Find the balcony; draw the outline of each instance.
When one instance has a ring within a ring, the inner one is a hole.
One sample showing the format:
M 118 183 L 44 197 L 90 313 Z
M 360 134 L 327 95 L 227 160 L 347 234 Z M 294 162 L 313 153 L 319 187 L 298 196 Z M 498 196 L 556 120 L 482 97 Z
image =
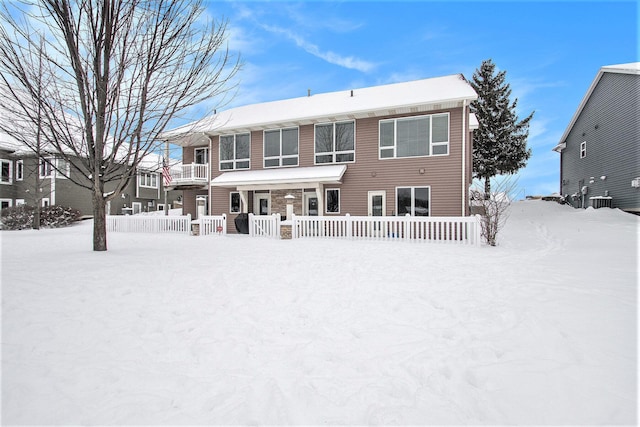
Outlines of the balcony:
M 208 184 L 208 164 L 197 164 L 194 163 L 190 164 L 172 167 L 170 170 L 171 179 L 171 183 L 165 187 L 170 190 L 175 189 L 179 190 L 196 189 L 206 189 Z

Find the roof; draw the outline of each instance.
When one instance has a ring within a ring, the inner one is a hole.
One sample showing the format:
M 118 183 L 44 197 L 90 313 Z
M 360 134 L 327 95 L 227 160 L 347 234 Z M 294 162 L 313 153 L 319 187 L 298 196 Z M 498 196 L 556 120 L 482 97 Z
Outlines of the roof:
M 561 152 L 566 146 L 566 140 L 571 130 L 572 129 L 598 83 L 605 73 L 610 73 L 631 74 L 640 75 L 640 62 L 633 63 L 629 63 L 605 66 L 601 67 L 586 93 L 570 122 L 557 145 L 553 149 L 553 151 Z
M 462 74 L 445 76 L 378 86 L 319 94 L 302 97 L 248 105 L 229 109 L 181 127 L 166 132 L 163 136 L 178 145 L 187 146 L 201 143 L 209 135 L 229 134 L 280 127 L 297 126 L 318 123 L 408 113 L 414 113 L 458 107 L 465 101 L 470 102 L 478 96 Z
M 341 183 L 342 177 L 347 169 L 347 165 L 328 165 L 322 166 L 285 168 L 254 170 L 226 172 L 213 179 L 211 185 L 217 187 L 235 187 L 239 190 L 246 189 L 259 189 L 263 186 L 270 188 L 270 189 L 287 188 L 292 185 L 297 186 L 300 184 L 337 184 Z

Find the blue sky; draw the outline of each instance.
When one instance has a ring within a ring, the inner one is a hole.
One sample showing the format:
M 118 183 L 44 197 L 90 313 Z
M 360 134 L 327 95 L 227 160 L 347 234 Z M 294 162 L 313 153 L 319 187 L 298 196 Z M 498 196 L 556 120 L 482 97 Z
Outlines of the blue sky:
M 638 6 L 636 2 L 500 2 L 440 2 L 422 1 L 400 2 L 325 1 L 304 2 L 264 1 L 209 1 L 206 5 L 211 16 L 217 19 L 223 17 L 229 20 L 229 48 L 240 55 L 244 65 L 238 76 L 239 82 L 236 97 L 224 108 L 307 95 L 307 88 L 314 94 L 461 73 L 469 80 L 483 60 L 491 58 L 500 70 L 506 70 L 513 98 L 518 98 L 518 114 L 522 118 L 535 109 L 528 143 L 534 152 L 527 166 L 518 175 L 518 195 L 549 194 L 559 189 L 559 155 L 551 150 L 559 140 L 597 72 L 601 66 L 638 61 Z

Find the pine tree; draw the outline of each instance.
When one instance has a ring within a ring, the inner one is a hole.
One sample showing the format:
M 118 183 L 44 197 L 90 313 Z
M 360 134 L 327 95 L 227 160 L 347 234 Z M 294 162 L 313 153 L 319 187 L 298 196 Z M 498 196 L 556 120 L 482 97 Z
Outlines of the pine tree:
M 520 122 L 516 113 L 517 99 L 510 101 L 511 90 L 509 84 L 505 82 L 506 71 L 495 72 L 495 65 L 490 59 L 482 62 L 481 68 L 476 70 L 470 83 L 478 95 L 478 100 L 471 102 L 471 110 L 477 117 L 480 126 L 473 133 L 473 177 L 484 180 L 485 192 L 485 197 L 489 197 L 490 191 L 490 179 L 496 175 L 513 174 L 526 165 L 531 153 L 526 144 L 529 132 L 529 124 L 533 116 L 534 112 Z

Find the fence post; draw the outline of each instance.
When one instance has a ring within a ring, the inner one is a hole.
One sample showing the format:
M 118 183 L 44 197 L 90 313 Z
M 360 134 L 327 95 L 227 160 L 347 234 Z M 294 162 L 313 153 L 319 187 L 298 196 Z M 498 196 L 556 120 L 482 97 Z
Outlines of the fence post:
M 476 221 L 475 222 L 475 245 L 480 247 L 481 243 L 481 216 L 477 213 L 475 216 Z
M 407 240 L 411 240 L 412 238 L 412 232 L 411 215 L 408 213 L 406 213 L 404 218 L 405 238 Z
M 227 217 L 226 213 L 223 213 L 222 216 L 222 225 L 223 229 L 222 234 L 225 235 L 227 234 Z
M 254 219 L 254 215 L 253 213 L 249 213 L 248 218 L 249 237 L 254 237 L 254 223 L 253 225 Z
M 280 226 L 281 218 L 280 214 L 274 213 L 271 215 L 274 216 L 275 230 L 273 230 L 273 234 L 271 237 L 278 239 L 280 238 Z
M 349 213 L 348 213 L 344 216 L 346 216 L 346 226 L 347 228 L 346 233 L 346 237 L 349 239 L 353 238 L 352 237 L 352 222 L 351 217 Z

